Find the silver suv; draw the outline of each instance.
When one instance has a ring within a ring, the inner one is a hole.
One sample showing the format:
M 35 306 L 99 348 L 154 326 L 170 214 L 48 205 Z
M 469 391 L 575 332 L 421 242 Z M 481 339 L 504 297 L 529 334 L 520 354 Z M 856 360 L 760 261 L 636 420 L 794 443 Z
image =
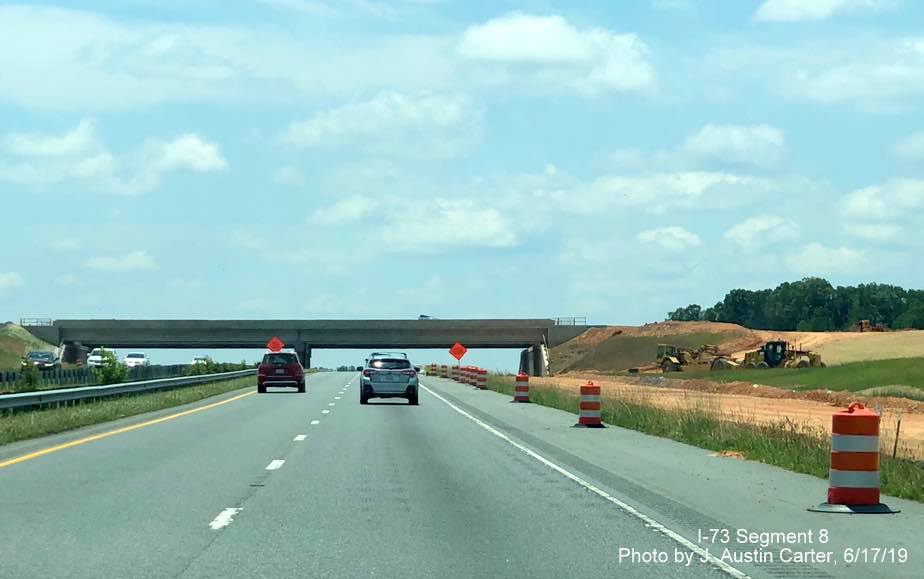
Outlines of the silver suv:
M 418 373 L 419 369 L 413 366 L 404 353 L 373 353 L 366 361 L 361 375 L 360 386 L 360 404 L 366 404 L 370 398 L 406 398 L 409 405 L 418 405 Z

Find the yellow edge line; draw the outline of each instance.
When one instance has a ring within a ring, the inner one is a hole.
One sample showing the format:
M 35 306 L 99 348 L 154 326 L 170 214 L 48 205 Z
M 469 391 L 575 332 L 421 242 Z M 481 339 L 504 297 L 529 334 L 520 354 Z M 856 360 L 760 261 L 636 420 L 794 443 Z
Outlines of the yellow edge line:
M 256 393 L 254 390 L 225 400 L 155 419 L 97 434 L 50 447 L 0 462 L 0 469 L 69 448 L 85 444 L 120 434 L 136 430 L 175 419 L 230 403 Z

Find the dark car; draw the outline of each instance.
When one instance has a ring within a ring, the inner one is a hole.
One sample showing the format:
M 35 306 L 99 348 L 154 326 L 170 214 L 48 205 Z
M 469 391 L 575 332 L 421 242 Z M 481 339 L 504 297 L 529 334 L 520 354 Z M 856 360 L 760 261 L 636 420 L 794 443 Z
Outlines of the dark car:
M 262 361 L 258 367 L 258 393 L 265 393 L 267 387 L 296 387 L 300 393 L 306 392 L 305 376 L 302 365 L 295 352 L 273 352 L 265 354 Z
M 29 363 L 31 363 L 40 370 L 54 370 L 58 368 L 59 362 L 53 352 L 43 351 L 30 351 L 22 361 L 22 366 L 24 367 Z

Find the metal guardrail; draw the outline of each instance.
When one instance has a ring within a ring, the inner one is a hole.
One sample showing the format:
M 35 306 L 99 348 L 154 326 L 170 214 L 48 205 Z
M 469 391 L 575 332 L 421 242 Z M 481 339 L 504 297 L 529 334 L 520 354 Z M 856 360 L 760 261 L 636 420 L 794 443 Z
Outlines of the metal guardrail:
M 573 316 L 569 317 L 559 317 L 554 319 L 555 325 L 566 326 L 587 325 L 587 318 L 582 316 Z
M 51 370 L 41 370 L 40 375 L 42 384 L 54 384 L 58 385 L 77 384 L 96 385 L 96 379 L 91 367 Z M 126 381 L 138 381 L 181 376 L 188 365 L 184 364 L 160 365 L 138 366 L 127 368 Z M 6 371 L 0 373 L 0 389 L 6 384 L 15 383 L 19 380 L 22 371 Z
M 126 394 L 157 391 L 209 382 L 221 381 L 256 374 L 256 368 L 215 374 L 208 374 L 106 385 L 46 390 L 0 395 L 0 410 L 8 410 L 32 407 L 39 407 L 57 403 L 90 400 Z

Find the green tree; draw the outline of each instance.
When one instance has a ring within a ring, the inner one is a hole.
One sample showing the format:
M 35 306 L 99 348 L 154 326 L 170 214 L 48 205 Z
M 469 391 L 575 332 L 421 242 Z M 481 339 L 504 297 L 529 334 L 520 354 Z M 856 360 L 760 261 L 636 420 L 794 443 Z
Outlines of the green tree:
M 98 383 L 102 385 L 121 383 L 127 375 L 127 368 L 119 362 L 115 354 L 112 352 L 104 350 L 101 356 L 101 365 L 92 369 L 92 371 Z
M 701 313 L 702 309 L 700 305 L 696 304 L 691 304 L 686 307 L 678 309 L 668 314 L 668 320 L 673 321 L 696 321 L 700 320 Z

